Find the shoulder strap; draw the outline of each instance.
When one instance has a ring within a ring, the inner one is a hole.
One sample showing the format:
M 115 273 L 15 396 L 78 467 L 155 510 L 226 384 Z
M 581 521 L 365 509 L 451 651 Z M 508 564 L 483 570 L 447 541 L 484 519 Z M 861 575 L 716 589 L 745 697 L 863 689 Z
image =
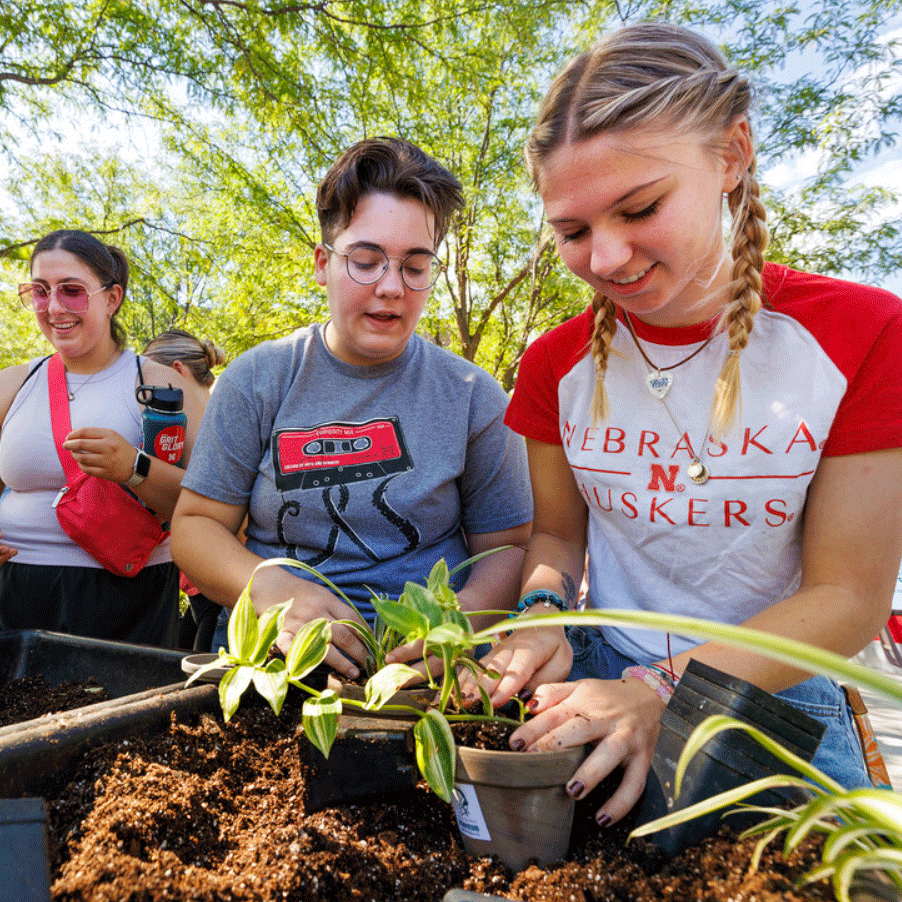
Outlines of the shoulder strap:
M 65 371 L 60 355 L 58 353 L 51 356 L 48 366 L 48 384 L 50 415 L 54 440 L 59 458 L 66 476 L 68 484 L 80 471 L 70 452 L 63 448 L 63 442 L 71 430 L 71 423 L 68 396 L 66 388 Z
M 136 354 L 136 360 L 138 376 L 138 382 L 139 386 L 144 384 L 143 374 L 140 361 L 140 354 Z
M 19 392 L 31 378 L 46 361 L 49 360 L 52 355 L 47 355 L 39 360 L 31 369 L 28 373 L 20 386 Z

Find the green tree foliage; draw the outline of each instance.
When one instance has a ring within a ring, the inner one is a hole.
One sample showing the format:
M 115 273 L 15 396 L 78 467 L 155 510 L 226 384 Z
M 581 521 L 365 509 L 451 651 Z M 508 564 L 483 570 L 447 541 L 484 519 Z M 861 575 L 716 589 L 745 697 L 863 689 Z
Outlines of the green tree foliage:
M 872 280 L 899 267 L 901 253 L 898 223 L 886 214 L 896 199 L 885 192 L 851 185 L 852 168 L 893 142 L 900 110 L 898 46 L 882 37 L 902 2 L 822 2 L 649 0 L 321 0 L 317 3 L 241 0 L 2 0 L 0 7 L 0 127 L 8 176 L 0 181 L 11 203 L 0 203 L 0 273 L 7 288 L 22 277 L 29 244 L 50 227 L 76 225 L 108 234 L 131 254 L 135 271 L 124 320 L 137 347 L 160 329 L 176 324 L 213 338 L 231 354 L 325 315 L 325 299 L 313 280 L 311 251 L 319 237 L 312 192 L 328 165 L 347 144 L 363 136 L 398 134 L 414 140 L 459 174 L 469 198 L 442 251 L 450 265 L 423 320 L 421 331 L 489 369 L 510 389 L 527 341 L 581 308 L 588 296 L 558 263 L 522 162 L 522 147 L 540 97 L 563 62 L 620 21 L 659 17 L 686 22 L 722 41 L 736 63 L 753 72 L 761 90 L 756 124 L 762 179 L 804 156 L 816 162 L 811 180 L 767 193 L 774 237 L 771 256 L 802 268 L 867 273 Z M 0 332 L 0 364 L 23 358 L 36 346 L 17 317 Z

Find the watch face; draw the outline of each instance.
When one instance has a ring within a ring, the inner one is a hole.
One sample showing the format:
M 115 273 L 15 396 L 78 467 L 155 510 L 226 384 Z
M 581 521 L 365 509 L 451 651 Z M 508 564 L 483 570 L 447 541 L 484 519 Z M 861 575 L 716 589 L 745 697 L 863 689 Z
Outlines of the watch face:
M 150 466 L 150 458 L 144 452 L 139 452 L 136 458 L 135 467 L 135 474 L 141 476 L 142 478 L 146 478 L 149 472 Z

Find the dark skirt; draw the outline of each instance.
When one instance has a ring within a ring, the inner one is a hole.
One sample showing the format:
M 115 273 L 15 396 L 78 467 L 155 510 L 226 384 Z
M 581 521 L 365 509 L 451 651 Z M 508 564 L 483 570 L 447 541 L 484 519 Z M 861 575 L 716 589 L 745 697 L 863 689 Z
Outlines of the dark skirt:
M 64 567 L 21 564 L 12 560 L 0 567 L 0 629 L 41 629 L 93 638 L 165 647 L 178 647 L 179 599 L 178 570 L 173 562 L 146 567 L 134 578 L 121 577 L 99 567 Z

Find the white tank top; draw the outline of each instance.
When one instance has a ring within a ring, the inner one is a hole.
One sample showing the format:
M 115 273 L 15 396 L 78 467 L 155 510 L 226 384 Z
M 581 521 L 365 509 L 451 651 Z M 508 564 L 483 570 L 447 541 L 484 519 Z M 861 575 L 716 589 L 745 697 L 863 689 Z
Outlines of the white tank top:
M 102 565 L 71 540 L 58 523 L 52 504 L 65 483 L 65 476 L 54 444 L 49 410 L 48 369 L 46 361 L 28 380 L 14 399 L 0 433 L 0 478 L 7 487 L 0 501 L 0 530 L 3 542 L 19 552 L 12 560 L 21 564 L 94 567 Z M 67 374 L 69 389 L 74 396 L 69 406 L 72 428 L 97 427 L 114 429 L 135 447 L 140 447 L 142 439 L 141 408 L 134 395 L 137 379 L 136 354 L 127 349 L 105 370 L 91 375 Z M 168 539 L 151 553 L 148 566 L 171 561 Z M 30 363 L 29 370 L 37 363 L 37 359 Z

